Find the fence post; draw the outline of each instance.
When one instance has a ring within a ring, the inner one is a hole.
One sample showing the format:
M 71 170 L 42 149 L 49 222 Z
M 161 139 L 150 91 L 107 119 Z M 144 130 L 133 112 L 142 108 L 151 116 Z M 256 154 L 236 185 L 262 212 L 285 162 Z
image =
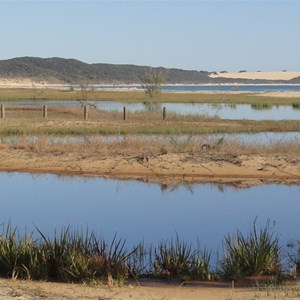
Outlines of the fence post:
M 127 120 L 127 114 L 126 107 L 123 107 L 123 120 Z
M 163 120 L 167 119 L 166 118 L 166 107 L 163 107 Z
M 84 120 L 88 120 L 88 110 L 86 105 L 84 105 Z
M 47 105 L 43 105 L 43 117 L 46 118 L 47 118 L 48 113 L 47 109 Z
M 5 105 L 1 104 L 1 117 L 2 119 L 5 118 Z

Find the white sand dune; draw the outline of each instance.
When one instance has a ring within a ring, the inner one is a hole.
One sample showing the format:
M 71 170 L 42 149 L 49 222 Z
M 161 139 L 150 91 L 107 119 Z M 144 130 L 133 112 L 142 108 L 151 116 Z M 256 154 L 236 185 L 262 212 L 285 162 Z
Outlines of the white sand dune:
M 211 74 L 210 77 L 213 78 L 221 78 L 240 79 L 251 79 L 256 80 L 254 79 L 263 80 L 290 80 L 292 79 L 300 76 L 300 72 L 276 71 L 278 72 L 231 72 L 225 73 Z

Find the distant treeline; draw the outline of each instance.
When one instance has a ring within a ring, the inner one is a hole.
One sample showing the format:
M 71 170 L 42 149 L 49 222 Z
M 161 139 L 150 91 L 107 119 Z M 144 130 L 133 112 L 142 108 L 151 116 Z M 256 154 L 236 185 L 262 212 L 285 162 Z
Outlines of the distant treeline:
M 28 79 L 34 82 L 42 81 L 50 83 L 73 84 L 123 84 L 140 83 L 145 71 L 150 66 L 123 65 L 98 63 L 96 64 L 88 64 L 74 59 L 54 58 L 21 57 L 7 60 L 0 60 L 0 78 L 9 79 Z M 300 83 L 300 77 L 294 79 L 289 81 L 251 80 L 240 79 L 210 78 L 209 76 L 211 72 L 186 70 L 171 68 L 153 68 L 154 71 L 162 71 L 165 76 L 165 84 L 173 84 L 177 83 L 181 84 L 230 83 L 283 83 Z

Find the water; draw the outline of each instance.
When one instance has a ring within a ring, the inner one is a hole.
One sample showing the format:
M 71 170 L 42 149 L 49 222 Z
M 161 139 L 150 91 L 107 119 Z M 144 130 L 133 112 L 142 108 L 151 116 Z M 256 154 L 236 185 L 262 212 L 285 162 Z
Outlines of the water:
M 52 175 L 35 175 L 16 173 L 0 173 L 1 207 L 0 218 L 1 222 L 9 222 L 21 229 L 33 230 L 35 225 L 47 235 L 51 236 L 55 228 L 59 229 L 63 226 L 71 225 L 74 230 L 87 227 L 108 240 L 112 238 L 116 232 L 119 238 L 126 238 L 127 246 L 130 247 L 143 240 L 148 244 L 166 240 L 178 234 L 180 238 L 188 242 L 195 243 L 198 239 L 201 245 L 212 248 L 217 251 L 221 249 L 222 241 L 226 234 L 235 232 L 237 228 L 247 233 L 254 220 L 258 216 L 258 224 L 264 225 L 267 220 L 276 221 L 275 229 L 283 244 L 291 240 L 299 239 L 300 186 L 270 185 L 263 185 L 245 189 L 236 189 L 223 185 L 198 184 L 192 185 L 177 185 L 169 187 L 132 181 L 107 180 L 98 178 L 67 177 L 59 177 Z
M 192 85 L 165 85 L 161 86 L 161 89 L 167 91 L 247 91 L 251 92 L 262 91 L 300 91 L 300 85 L 298 84 L 273 85 L 261 84 L 243 84 L 245 85 L 237 84 L 232 84 L 234 85 L 226 84 L 227 85 L 221 84 L 210 84 L 196 85 L 190 84 Z M 143 89 L 141 85 L 97 85 L 93 86 L 89 86 L 86 88 L 93 89 Z M 75 86 L 74 89 L 80 89 L 80 86 Z
M 283 106 L 283 105 L 278 106 L 264 107 L 259 109 L 252 105 L 248 104 L 235 104 L 237 105 L 223 104 L 193 103 L 165 103 L 165 102 L 157 104 L 141 103 L 130 103 L 110 101 L 91 101 L 90 103 L 95 105 L 99 109 L 106 111 L 113 111 L 122 112 L 124 106 L 127 108 L 128 112 L 162 112 L 162 108 L 166 106 L 167 113 L 175 113 L 183 115 L 203 115 L 212 117 L 216 116 L 222 119 L 237 120 L 243 119 L 248 120 L 300 120 L 300 110 L 290 105 Z M 19 100 L 11 102 L 9 105 L 20 105 L 25 106 L 29 105 L 40 106 L 44 105 L 53 106 L 74 106 L 80 107 L 81 105 L 80 101 L 39 100 L 34 101 L 32 100 Z

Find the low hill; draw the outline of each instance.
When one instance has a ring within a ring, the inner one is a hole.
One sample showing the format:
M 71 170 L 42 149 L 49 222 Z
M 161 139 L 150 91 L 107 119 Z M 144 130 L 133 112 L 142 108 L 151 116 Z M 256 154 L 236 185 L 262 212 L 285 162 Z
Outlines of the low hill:
M 125 84 L 140 83 L 140 79 L 145 73 L 147 66 L 107 64 L 100 63 L 94 64 L 85 63 L 74 59 L 53 58 L 21 57 L 5 60 L 0 60 L 0 79 L 9 80 L 28 80 L 34 82 L 42 82 L 56 84 Z M 214 78 L 210 77 L 211 72 L 203 71 L 194 71 L 171 68 L 152 68 L 157 71 L 162 71 L 165 75 L 165 84 L 202 84 L 209 83 L 213 84 L 228 83 L 300 83 L 300 77 L 292 80 L 265 80 L 241 79 L 217 77 Z
M 123 83 L 127 84 L 140 82 L 140 78 L 145 74 L 146 66 L 106 64 L 88 64 L 74 59 L 52 58 L 21 57 L 23 58 L 15 58 L 7 60 L 0 60 L 0 78 L 5 79 L 28 79 L 34 81 L 42 81 L 50 83 L 83 84 L 89 83 L 108 84 L 118 84 Z M 163 71 L 166 76 L 166 83 L 205 83 L 213 81 L 209 77 L 209 72 L 188 71 L 179 69 L 153 68 L 154 70 Z

